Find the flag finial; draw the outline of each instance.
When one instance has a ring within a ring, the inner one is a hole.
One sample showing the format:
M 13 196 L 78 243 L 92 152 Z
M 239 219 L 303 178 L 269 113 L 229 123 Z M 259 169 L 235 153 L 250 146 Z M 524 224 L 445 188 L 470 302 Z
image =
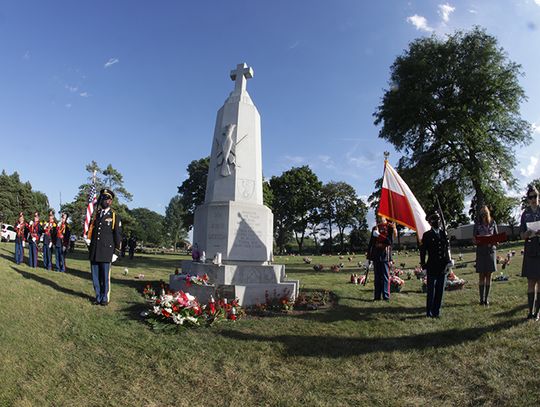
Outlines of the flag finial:
M 388 161 L 388 158 L 390 154 L 388 151 L 386 151 L 382 154 L 384 154 L 385 161 Z

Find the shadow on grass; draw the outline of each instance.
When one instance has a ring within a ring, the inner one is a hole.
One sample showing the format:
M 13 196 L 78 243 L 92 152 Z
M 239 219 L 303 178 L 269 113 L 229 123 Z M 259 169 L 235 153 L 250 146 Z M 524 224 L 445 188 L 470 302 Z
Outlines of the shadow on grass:
M 41 284 L 49 287 L 64 294 L 89 300 L 90 301 L 94 300 L 94 297 L 84 293 L 75 291 L 71 289 L 63 287 L 59 285 L 55 282 L 40 276 L 34 272 L 27 272 L 19 269 L 13 266 L 11 266 L 12 269 L 23 277 L 37 282 Z
M 397 351 L 404 352 L 412 350 L 422 350 L 432 348 L 444 348 L 478 340 L 485 334 L 499 332 L 521 324 L 523 320 L 510 320 L 486 326 L 462 329 L 449 329 L 437 332 L 424 333 L 415 335 L 386 337 L 351 337 L 329 336 L 287 335 L 267 336 L 230 330 L 225 330 L 218 333 L 224 337 L 236 340 L 247 341 L 280 343 L 285 347 L 284 352 L 289 356 L 320 357 L 340 358 L 368 354 L 375 352 L 393 352 Z

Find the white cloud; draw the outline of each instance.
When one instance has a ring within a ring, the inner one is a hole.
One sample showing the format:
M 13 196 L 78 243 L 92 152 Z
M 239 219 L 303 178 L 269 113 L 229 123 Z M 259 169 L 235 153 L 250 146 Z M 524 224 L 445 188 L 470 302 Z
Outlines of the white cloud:
M 288 155 L 284 157 L 290 164 L 300 165 L 301 164 L 305 164 L 306 162 L 306 158 L 301 156 L 288 156 Z
M 450 14 L 454 12 L 456 8 L 447 3 L 444 4 L 442 4 L 438 5 L 438 13 L 446 24 L 449 20 Z
M 104 68 L 107 68 L 119 62 L 119 59 L 117 58 L 111 58 L 104 64 Z
M 473 9 L 469 9 L 468 12 L 472 14 L 476 14 L 478 13 L 477 10 Z
M 533 134 L 540 134 L 540 123 L 532 123 L 532 128 Z M 540 3 L 540 0 L 538 0 L 539 1 Z
M 327 155 L 318 155 L 317 158 L 323 165 L 325 167 L 328 169 L 336 169 L 335 164 L 331 157 Z
M 84 91 L 85 92 L 81 92 L 80 95 L 82 97 L 87 97 L 89 96 L 88 92 Z
M 30 52 L 28 51 L 27 50 L 23 56 L 23 59 L 28 60 L 31 58 Z
M 76 86 L 74 86 L 68 85 L 66 83 L 65 88 L 71 92 L 73 92 L 73 93 L 78 91 L 80 89 Z
M 534 0 L 535 4 L 539 6 L 540 6 L 540 0 Z
M 64 106 L 69 109 L 73 106 L 71 105 L 73 104 L 69 103 Z
M 297 46 L 301 43 L 299 41 L 295 41 L 295 42 L 290 45 L 289 44 L 289 49 L 293 49 L 297 47 L 299 47 Z
M 520 171 L 521 175 L 525 177 L 530 177 L 535 173 L 539 159 L 538 160 L 538 156 L 531 156 L 529 159 L 529 163 L 526 168 L 521 168 Z
M 411 24 L 415 26 L 417 30 L 421 30 L 423 31 L 430 32 L 434 29 L 429 26 L 426 18 L 422 16 L 415 14 L 415 15 L 407 17 L 406 21 Z

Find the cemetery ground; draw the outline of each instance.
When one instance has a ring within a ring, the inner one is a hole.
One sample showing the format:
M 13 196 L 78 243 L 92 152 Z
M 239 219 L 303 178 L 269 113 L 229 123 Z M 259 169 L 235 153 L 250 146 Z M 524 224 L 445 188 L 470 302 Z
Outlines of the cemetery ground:
M 526 280 L 520 277 L 522 244 L 507 245 L 498 252 L 505 255 L 510 248 L 517 251 L 506 271 L 511 280 L 492 284 L 491 307 L 477 306 L 478 284 L 472 265 L 455 271 L 458 276 L 467 280 L 464 290 L 446 292 L 442 319 L 428 319 L 424 317 L 425 295 L 421 293 L 421 282 L 414 277 L 406 281 L 401 293 L 392 295 L 392 302 L 372 302 L 372 281 L 365 286 L 349 284 L 350 273 L 361 271 L 356 263 L 364 258 L 313 257 L 312 265 L 304 264 L 301 256 L 276 257 L 276 263 L 286 263 L 289 278 L 300 279 L 302 290 L 330 290 L 337 295 L 334 307 L 314 311 L 262 318 L 248 317 L 235 322 L 225 322 L 209 328 L 188 329 L 177 333 L 154 332 L 139 315 L 146 307 L 141 292 L 147 281 L 167 280 L 181 258 L 170 255 L 142 255 L 134 260 L 122 259 L 112 269 L 111 303 L 108 307 L 92 306 L 93 291 L 85 250 L 81 248 L 67 258 L 68 272 L 63 274 L 13 264 L 13 244 L 1 243 L 0 251 L 0 406 L 122 406 L 299 405 L 316 406 L 339 405 L 538 405 L 540 397 L 540 354 L 538 346 L 540 323 L 526 320 Z M 401 253 L 396 262 L 412 267 L 418 263 L 417 252 L 406 256 Z M 342 262 L 346 265 L 341 272 L 331 272 L 327 266 Z M 314 272 L 313 263 L 324 263 L 325 271 Z M 464 251 L 464 260 L 471 261 L 474 253 Z M 144 274 L 144 280 L 135 279 L 138 274 Z

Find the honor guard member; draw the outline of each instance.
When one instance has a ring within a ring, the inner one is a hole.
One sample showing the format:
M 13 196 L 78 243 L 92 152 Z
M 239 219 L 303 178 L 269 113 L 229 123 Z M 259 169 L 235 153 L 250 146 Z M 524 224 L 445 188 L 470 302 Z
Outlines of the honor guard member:
M 110 300 L 110 265 L 117 259 L 119 252 L 122 239 L 121 226 L 121 222 L 119 218 L 111 208 L 111 204 L 115 194 L 109 189 L 105 188 L 100 191 L 100 208 L 97 210 L 89 228 L 87 243 L 89 243 L 89 258 L 91 265 L 91 269 L 93 284 L 96 295 L 95 303 L 106 307 Z
M 39 218 L 39 213 L 35 211 L 34 215 L 34 219 L 29 223 L 28 228 L 28 233 L 27 237 L 29 253 L 29 263 L 28 263 L 30 267 L 37 268 L 38 262 L 38 246 L 42 232 L 42 229 Z
M 52 235 L 52 241 L 55 248 L 56 266 L 56 272 L 65 272 L 66 270 L 65 257 L 67 249 L 69 245 L 70 233 L 70 229 L 67 220 L 69 215 L 65 212 L 61 214 L 61 219 L 57 225 L 53 230 Z
M 49 218 L 47 222 L 43 226 L 43 256 L 44 268 L 48 270 L 52 270 L 52 233 L 53 229 L 57 226 L 53 211 L 49 211 Z
M 18 220 L 15 227 L 16 234 L 15 241 L 15 260 L 16 264 L 22 264 L 24 257 L 24 248 L 26 237 L 28 233 L 28 225 L 25 221 L 24 216 L 22 212 L 20 212 Z
M 426 317 L 439 318 L 440 312 L 446 282 L 448 266 L 451 262 L 449 254 L 449 242 L 445 231 L 440 228 L 440 218 L 438 214 L 434 213 L 428 217 L 428 221 L 432 228 L 423 234 L 420 250 L 420 262 L 422 269 L 427 271 L 427 290 Z M 426 253 L 428 258 L 426 263 Z
M 387 222 L 384 217 L 378 217 L 379 223 L 373 228 L 368 247 L 368 260 L 373 261 L 374 271 L 374 301 L 381 300 L 381 295 L 383 300 L 389 301 L 390 297 L 390 290 L 389 277 L 390 263 L 392 260 L 392 251 L 393 238 L 396 230 L 393 223 Z

